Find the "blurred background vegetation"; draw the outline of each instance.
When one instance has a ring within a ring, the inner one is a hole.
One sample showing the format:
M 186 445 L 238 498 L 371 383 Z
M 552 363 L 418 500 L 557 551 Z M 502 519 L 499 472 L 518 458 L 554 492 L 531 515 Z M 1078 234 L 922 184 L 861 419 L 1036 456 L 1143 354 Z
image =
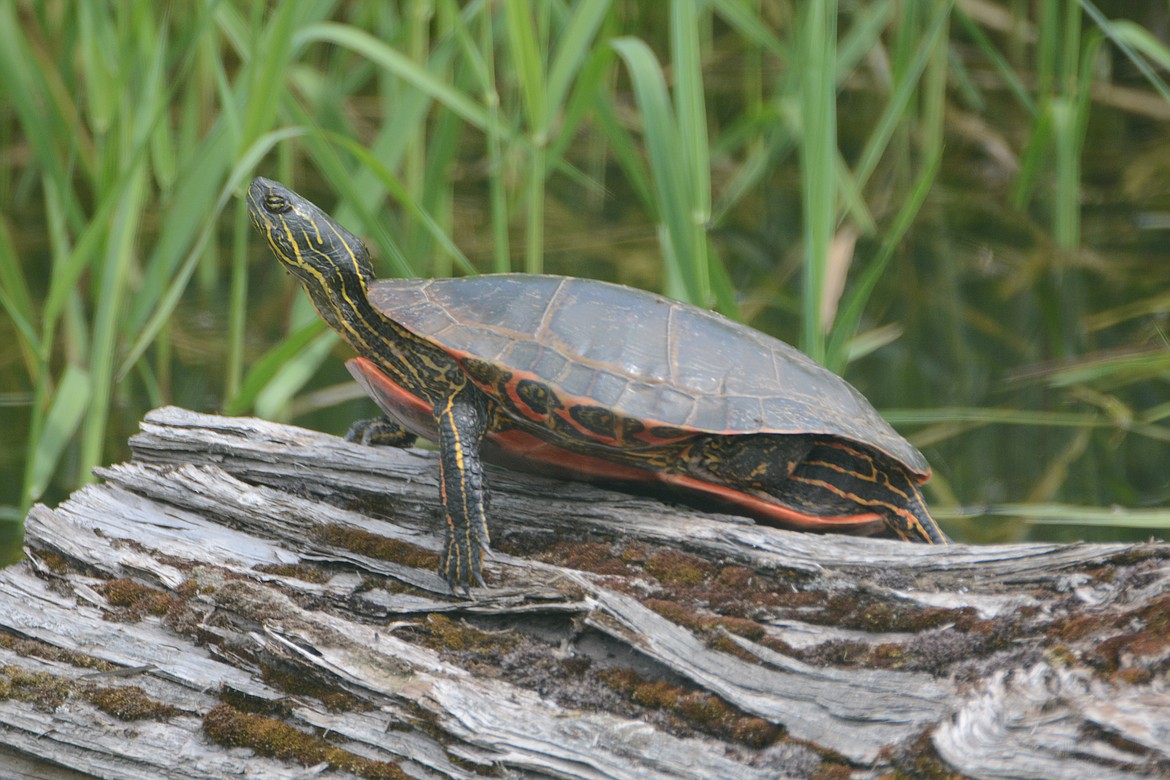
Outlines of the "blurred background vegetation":
M 345 1 L 0 0 L 0 470 L 0 528 L 13 540 L 30 501 L 58 501 L 91 477 L 92 466 L 121 460 L 143 412 L 162 403 L 278 419 L 339 433 L 372 410 L 343 371 L 345 352 L 250 231 L 240 194 L 257 172 L 292 185 L 369 241 L 381 275 L 431 276 L 518 269 L 616 280 L 713 307 L 797 345 L 850 380 L 929 456 L 936 474 L 926 493 L 945 528 L 962 541 L 1163 537 L 1170 526 L 1170 349 L 1170 106 L 1167 2 L 1053 0 L 672 0 Z

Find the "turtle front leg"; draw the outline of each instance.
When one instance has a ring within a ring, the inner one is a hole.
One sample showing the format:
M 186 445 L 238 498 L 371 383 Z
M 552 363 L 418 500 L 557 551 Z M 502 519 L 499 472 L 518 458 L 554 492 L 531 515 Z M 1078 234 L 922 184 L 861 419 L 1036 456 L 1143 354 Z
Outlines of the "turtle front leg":
M 401 448 L 410 448 L 415 442 L 417 437 L 399 424 L 388 417 L 361 420 L 354 422 L 345 436 L 346 441 L 372 446 L 391 446 Z
M 488 496 L 479 449 L 487 424 L 488 416 L 483 397 L 471 385 L 465 385 L 458 391 L 442 401 L 434 408 L 440 454 L 440 489 L 447 529 L 444 547 L 440 560 L 440 573 L 453 589 L 462 588 L 465 593 L 473 581 L 480 586 L 484 585 L 481 570 L 482 559 L 489 548 L 487 521 Z

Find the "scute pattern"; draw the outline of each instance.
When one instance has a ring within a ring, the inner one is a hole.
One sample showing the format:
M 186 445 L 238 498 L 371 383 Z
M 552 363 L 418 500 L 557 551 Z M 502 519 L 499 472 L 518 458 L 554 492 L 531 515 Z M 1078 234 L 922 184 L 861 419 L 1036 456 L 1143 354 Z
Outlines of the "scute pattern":
M 898 461 L 921 478 L 930 472 L 924 456 L 891 428 L 853 387 L 791 346 L 712 312 L 620 285 L 555 276 L 502 274 L 452 279 L 379 280 L 369 287 L 369 302 L 415 334 L 431 340 L 461 360 L 480 388 L 501 387 L 500 372 L 539 379 L 566 406 L 601 406 L 614 418 L 611 424 L 595 416 L 588 418 L 596 428 L 628 430 L 628 421 L 643 423 L 651 432 L 662 428 L 718 434 L 822 434 L 864 443 Z

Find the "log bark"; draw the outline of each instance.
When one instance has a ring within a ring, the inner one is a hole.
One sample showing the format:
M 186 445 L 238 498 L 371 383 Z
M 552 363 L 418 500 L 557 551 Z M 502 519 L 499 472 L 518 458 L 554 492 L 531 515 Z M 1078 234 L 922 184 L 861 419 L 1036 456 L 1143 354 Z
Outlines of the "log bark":
M 1019 778 L 1170 776 L 1170 703 L 1165 685 L 1170 664 L 1170 548 L 1161 544 L 1035 544 L 939 547 L 785 531 L 585 485 L 490 469 L 494 551 L 487 563 L 488 585 L 465 598 L 452 594 L 433 569 L 439 547 L 437 461 L 432 451 L 364 447 L 291 426 L 163 408 L 150 413 L 131 442 L 133 460 L 100 471 L 101 483 L 81 489 L 58 507 L 35 506 L 26 520 L 28 560 L 0 572 L 0 761 L 16 776 L 137 778 L 304 777 L 306 764 L 336 776 L 645 778 L 868 777 L 884 774 Z M 133 716 L 107 705 L 111 691 L 156 704 L 154 714 Z

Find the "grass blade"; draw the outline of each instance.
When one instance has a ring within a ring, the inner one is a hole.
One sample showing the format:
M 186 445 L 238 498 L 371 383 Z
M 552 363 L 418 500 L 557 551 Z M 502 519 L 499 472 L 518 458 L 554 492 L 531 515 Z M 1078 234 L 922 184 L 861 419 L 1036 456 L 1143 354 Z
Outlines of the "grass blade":
M 695 223 L 686 197 L 690 190 L 681 162 L 682 144 L 660 66 L 649 48 L 641 39 L 620 38 L 611 42 L 628 69 L 642 123 L 642 132 L 649 158 L 655 210 L 660 226 L 660 237 L 668 267 L 667 294 L 700 305 L 707 304 L 707 280 L 700 280 L 685 270 L 696 255 L 694 236 Z
M 546 117 L 544 77 L 544 59 L 538 47 L 534 29 L 535 15 L 530 0 L 513 0 L 504 5 L 506 21 L 507 40 L 517 79 L 520 85 L 529 125 L 535 131 L 543 128 Z
M 312 26 L 300 32 L 296 38 L 296 45 L 305 45 L 312 42 L 330 43 L 347 48 L 395 74 L 456 113 L 473 126 L 482 131 L 488 127 L 489 117 L 485 109 L 467 96 L 436 77 L 392 48 L 367 33 L 348 26 L 332 22 L 324 22 Z
M 13 242 L 7 219 L 0 215 L 0 304 L 12 320 L 23 340 L 21 346 L 25 354 L 25 358 L 31 372 L 36 362 L 35 358 L 43 352 L 42 342 L 36 333 L 32 299 L 16 246 Z
M 804 5 L 799 27 L 802 73 L 800 81 L 802 198 L 805 252 L 802 298 L 801 346 L 804 352 L 818 362 L 826 360 L 825 332 L 823 328 L 823 297 L 829 251 L 837 218 L 836 165 L 837 155 L 835 53 L 837 8 L 835 0 L 814 0 Z
M 53 477 L 62 454 L 73 438 L 90 405 L 92 386 L 89 374 L 82 368 L 71 365 L 66 367 L 54 394 L 52 402 L 32 453 L 32 458 L 26 469 L 23 506 L 28 506 L 42 495 Z
M 146 196 L 145 170 L 140 167 L 115 210 L 105 254 L 105 264 L 101 274 L 98 306 L 94 316 L 90 370 L 92 385 L 91 402 L 82 435 L 78 469 L 78 482 L 83 483 L 91 481 L 93 468 L 101 463 L 115 377 L 116 346 L 123 313 L 123 298 L 132 264 L 134 243 L 143 211 L 142 204 Z
M 292 399 L 318 370 L 338 340 L 337 333 L 330 331 L 319 334 L 292 358 L 276 366 L 276 370 L 256 396 L 254 405 L 256 414 L 266 419 L 283 419 Z
M 611 0 L 582 0 L 572 5 L 572 13 L 558 39 L 549 70 L 546 87 L 545 113 L 541 120 L 541 127 L 547 131 L 556 119 L 555 113 L 561 109 L 577 76 L 590 55 L 594 39 L 610 8 Z
M 1026 504 L 999 504 L 984 509 L 980 514 L 991 516 L 1014 516 L 1036 525 L 1085 525 L 1102 527 L 1143 529 L 1164 531 L 1170 527 L 1170 509 L 1126 509 L 1118 507 L 1106 507 L 1084 506 L 1056 503 L 1030 503 Z
M 711 276 L 708 264 L 708 245 L 705 232 L 711 213 L 710 157 L 702 73 L 702 63 L 698 37 L 700 20 L 696 0 L 673 0 L 670 13 L 672 65 L 674 80 L 674 95 L 680 147 L 676 163 L 683 171 L 685 204 L 689 212 L 690 254 L 684 257 L 683 272 L 693 279 L 688 285 L 697 291 L 697 302 L 705 306 L 710 304 L 711 290 Z
M 919 175 L 887 231 L 877 254 L 868 264 L 858 278 L 845 294 L 827 345 L 824 359 L 826 367 L 838 372 L 843 372 L 848 362 L 848 343 L 856 334 L 866 305 L 878 282 L 884 274 L 896 249 L 909 229 L 930 191 L 941 165 L 941 147 L 935 147 L 934 154 Z
M 333 335 L 320 318 L 314 318 L 305 325 L 286 337 L 253 363 L 235 394 L 224 405 L 224 413 L 230 415 L 242 414 L 255 407 L 257 400 L 266 390 L 284 366 L 297 359 L 310 345 L 323 336 Z

